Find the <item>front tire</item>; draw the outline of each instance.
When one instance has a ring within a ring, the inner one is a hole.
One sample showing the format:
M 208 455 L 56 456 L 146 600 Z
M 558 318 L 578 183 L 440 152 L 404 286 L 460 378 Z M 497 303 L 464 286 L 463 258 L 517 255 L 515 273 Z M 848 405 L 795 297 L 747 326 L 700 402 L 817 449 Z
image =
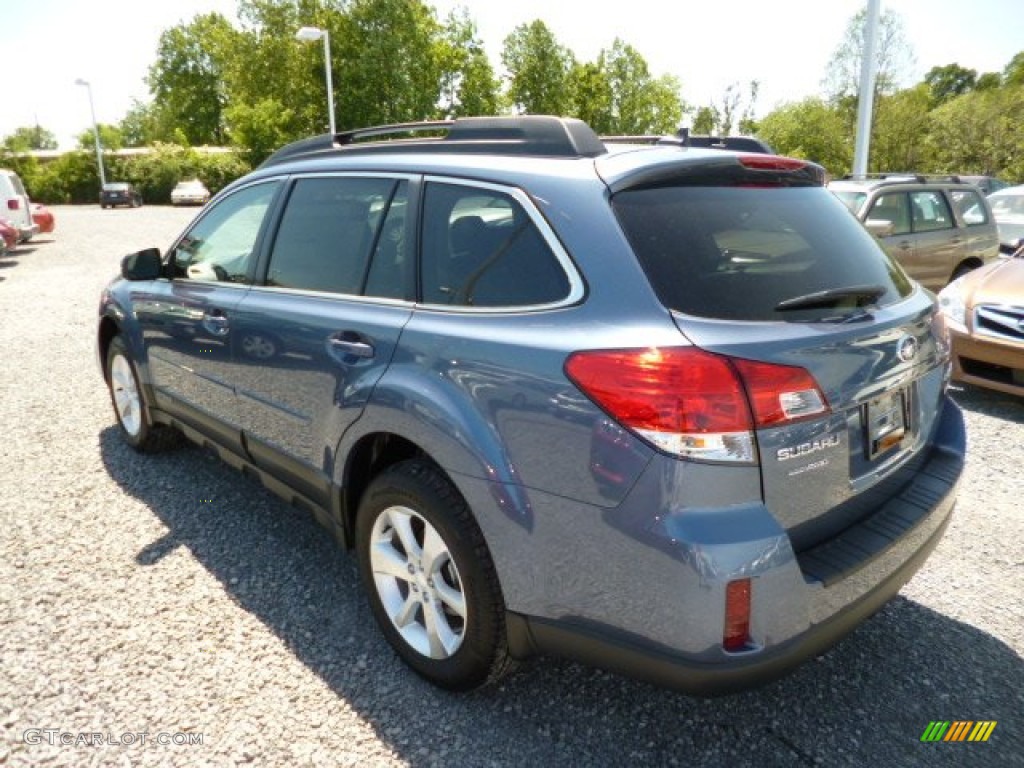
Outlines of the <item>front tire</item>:
M 422 460 L 409 460 L 390 467 L 372 481 L 359 506 L 355 539 L 360 572 L 374 616 L 389 643 L 412 669 L 432 683 L 448 690 L 466 691 L 498 680 L 515 666 L 508 654 L 504 603 L 494 566 L 481 532 L 461 495 L 437 468 Z
M 129 446 L 140 452 L 155 452 L 165 450 L 180 442 L 180 434 L 171 428 L 153 423 L 145 404 L 135 365 L 122 338 L 116 335 L 111 341 L 107 354 L 106 375 L 110 396 L 122 437 Z

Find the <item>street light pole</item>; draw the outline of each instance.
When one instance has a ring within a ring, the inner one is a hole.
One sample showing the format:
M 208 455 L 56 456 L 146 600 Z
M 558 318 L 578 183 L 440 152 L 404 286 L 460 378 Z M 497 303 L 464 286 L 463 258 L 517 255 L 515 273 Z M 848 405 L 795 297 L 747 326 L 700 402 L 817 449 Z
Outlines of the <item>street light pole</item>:
M 336 133 L 335 113 L 331 67 L 329 32 L 325 29 L 307 26 L 300 28 L 296 34 L 296 39 L 305 42 L 309 42 L 323 39 L 326 83 L 327 92 L 329 123 L 329 130 L 332 136 Z
M 100 177 L 101 187 L 106 184 L 104 167 L 98 127 L 96 119 L 92 94 L 91 89 L 91 84 L 85 80 L 80 78 L 75 81 L 76 85 L 83 86 L 87 89 L 93 126 L 95 149 Z
M 868 0 L 864 31 L 864 44 L 862 52 L 861 72 L 858 102 L 857 123 L 853 169 L 853 176 L 863 176 L 867 173 L 871 133 L 876 63 L 875 59 L 876 55 L 880 9 L 878 0 Z

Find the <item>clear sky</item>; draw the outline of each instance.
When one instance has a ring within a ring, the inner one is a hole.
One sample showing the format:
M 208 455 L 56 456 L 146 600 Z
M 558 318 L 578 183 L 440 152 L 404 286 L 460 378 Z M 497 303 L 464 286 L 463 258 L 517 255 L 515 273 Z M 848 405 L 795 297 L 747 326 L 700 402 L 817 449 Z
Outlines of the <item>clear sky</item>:
M 655 75 L 672 74 L 681 79 L 683 100 L 696 106 L 720 99 L 728 84 L 760 81 L 759 115 L 781 103 L 820 93 L 823 74 L 851 16 L 866 6 L 866 0 L 636 0 L 608 5 L 592 0 L 433 0 L 441 18 L 455 5 L 467 7 L 497 68 L 503 40 L 517 25 L 540 18 L 579 59 L 591 60 L 618 37 L 641 51 Z M 6 73 L 0 107 L 0 137 L 21 126 L 38 124 L 56 134 L 63 148 L 71 147 L 74 136 L 92 126 L 86 89 L 73 84 L 78 77 L 91 82 L 97 121 L 117 124 L 135 100 L 149 100 L 144 81 L 162 31 L 203 12 L 218 11 L 235 22 L 236 0 L 1 0 L 0 55 Z M 933 66 L 955 62 L 979 72 L 1001 71 L 1014 55 L 1024 49 L 1024 0 L 882 0 L 882 10 L 892 9 L 902 17 L 916 63 L 909 82 L 916 82 Z

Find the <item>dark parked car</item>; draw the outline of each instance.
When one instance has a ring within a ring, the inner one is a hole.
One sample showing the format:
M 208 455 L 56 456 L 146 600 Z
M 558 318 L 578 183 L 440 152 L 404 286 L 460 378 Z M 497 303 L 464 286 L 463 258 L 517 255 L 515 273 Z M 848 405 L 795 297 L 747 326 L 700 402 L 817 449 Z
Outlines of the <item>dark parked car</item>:
M 103 185 L 100 198 L 101 208 L 114 207 L 123 205 L 134 208 L 139 207 L 143 204 L 142 196 L 131 184 L 119 182 L 112 182 Z
M 938 543 L 948 523 L 964 461 L 964 419 L 946 393 L 950 361 L 937 329 L 935 298 L 909 279 L 824 185 L 821 166 L 772 155 L 665 145 L 608 147 L 581 121 L 533 115 L 382 127 L 308 139 L 284 148 L 211 201 L 165 253 L 152 248 L 128 255 L 99 302 L 98 350 L 122 437 L 140 452 L 168 447 L 182 432 L 317 517 L 356 557 L 371 609 L 385 637 L 412 669 L 438 685 L 463 691 L 495 680 L 532 653 L 561 654 L 691 692 L 714 693 L 757 685 L 824 651 L 892 598 Z M 263 355 L 245 347 L 245 338 L 271 340 Z
M 990 195 L 1009 186 L 1009 183 L 995 177 L 982 175 L 971 175 L 963 176 L 958 177 L 963 182 L 969 183 L 979 188 L 986 195 Z

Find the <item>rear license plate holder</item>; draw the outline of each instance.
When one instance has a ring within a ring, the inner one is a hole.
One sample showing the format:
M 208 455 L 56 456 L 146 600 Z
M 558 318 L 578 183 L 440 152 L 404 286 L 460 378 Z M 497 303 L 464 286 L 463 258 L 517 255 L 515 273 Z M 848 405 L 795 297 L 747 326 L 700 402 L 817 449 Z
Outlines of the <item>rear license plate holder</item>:
M 908 397 L 905 389 L 888 392 L 864 405 L 865 445 L 868 459 L 872 460 L 902 445 L 904 439 L 908 432 Z

